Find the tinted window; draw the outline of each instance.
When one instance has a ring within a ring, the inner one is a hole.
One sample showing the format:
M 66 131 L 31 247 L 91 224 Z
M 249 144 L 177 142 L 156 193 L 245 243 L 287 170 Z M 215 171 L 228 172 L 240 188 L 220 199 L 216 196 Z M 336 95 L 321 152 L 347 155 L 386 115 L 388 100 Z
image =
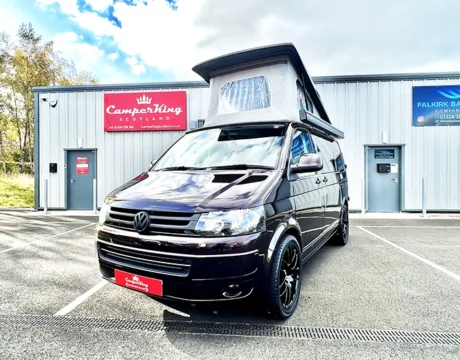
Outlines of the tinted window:
M 335 162 L 337 157 L 335 149 L 335 143 L 329 141 L 324 139 L 314 135 L 314 140 L 319 152 L 322 156 L 323 160 L 323 172 L 335 172 Z
M 294 136 L 292 143 L 291 150 L 291 164 L 297 164 L 301 156 L 306 153 L 315 153 L 315 146 L 311 137 L 309 133 L 297 131 Z
M 262 109 L 267 108 L 271 105 L 271 93 L 270 82 L 268 78 L 264 76 L 260 76 L 229 82 L 223 86 L 220 91 L 220 95 L 219 114 L 225 114 Z

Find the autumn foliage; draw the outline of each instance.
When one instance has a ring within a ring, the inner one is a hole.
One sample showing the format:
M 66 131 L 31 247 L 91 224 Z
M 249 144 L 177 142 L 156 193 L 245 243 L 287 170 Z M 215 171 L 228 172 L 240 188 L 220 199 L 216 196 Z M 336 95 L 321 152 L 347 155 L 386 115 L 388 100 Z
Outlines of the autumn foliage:
M 31 24 L 21 24 L 17 32 L 16 39 L 4 32 L 0 34 L 0 173 L 18 172 L 25 173 L 33 172 L 34 116 L 34 98 L 32 90 L 34 87 L 85 84 L 93 84 L 98 81 L 92 72 L 78 70 L 72 61 L 64 58 L 55 49 L 52 41 L 45 42 L 36 32 Z

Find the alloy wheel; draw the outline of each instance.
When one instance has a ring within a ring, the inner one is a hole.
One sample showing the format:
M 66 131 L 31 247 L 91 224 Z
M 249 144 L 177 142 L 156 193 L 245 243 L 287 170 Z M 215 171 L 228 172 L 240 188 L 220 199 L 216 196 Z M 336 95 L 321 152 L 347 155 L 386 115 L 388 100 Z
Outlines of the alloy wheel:
M 291 243 L 285 248 L 279 273 L 279 295 L 282 306 L 287 310 L 291 308 L 296 302 L 299 290 L 300 268 L 300 254 L 297 247 Z

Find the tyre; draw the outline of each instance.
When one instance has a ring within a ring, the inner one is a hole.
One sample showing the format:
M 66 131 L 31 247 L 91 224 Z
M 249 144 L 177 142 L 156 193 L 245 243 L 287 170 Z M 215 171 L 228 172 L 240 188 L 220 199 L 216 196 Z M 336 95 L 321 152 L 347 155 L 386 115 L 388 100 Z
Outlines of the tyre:
M 296 238 L 291 235 L 286 235 L 279 243 L 276 248 L 272 259 L 270 275 L 267 292 L 267 310 L 270 316 L 279 319 L 287 319 L 293 314 L 299 302 L 301 286 L 301 250 Z
M 342 208 L 340 219 L 338 227 L 336 236 L 334 238 L 334 242 L 338 245 L 344 246 L 348 244 L 349 240 L 349 213 L 347 204 L 344 204 Z

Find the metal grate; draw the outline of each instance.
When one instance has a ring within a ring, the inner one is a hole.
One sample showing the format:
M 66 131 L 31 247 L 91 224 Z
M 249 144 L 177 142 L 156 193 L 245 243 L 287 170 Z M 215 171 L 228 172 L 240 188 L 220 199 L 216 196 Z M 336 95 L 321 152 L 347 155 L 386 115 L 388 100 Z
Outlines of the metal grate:
M 193 334 L 197 334 L 263 337 L 274 337 L 319 340 L 342 340 L 368 342 L 382 342 L 437 345 L 453 345 L 460 346 L 460 333 L 432 332 L 424 332 L 393 330 L 322 328 L 315 328 L 291 326 L 221 323 L 168 321 L 159 321 L 128 319 L 94 318 L 80 317 L 60 317 L 40 315 L 0 315 L 0 324 L 38 326 L 49 326 L 94 329 L 133 330 L 159 332 L 167 332 Z

